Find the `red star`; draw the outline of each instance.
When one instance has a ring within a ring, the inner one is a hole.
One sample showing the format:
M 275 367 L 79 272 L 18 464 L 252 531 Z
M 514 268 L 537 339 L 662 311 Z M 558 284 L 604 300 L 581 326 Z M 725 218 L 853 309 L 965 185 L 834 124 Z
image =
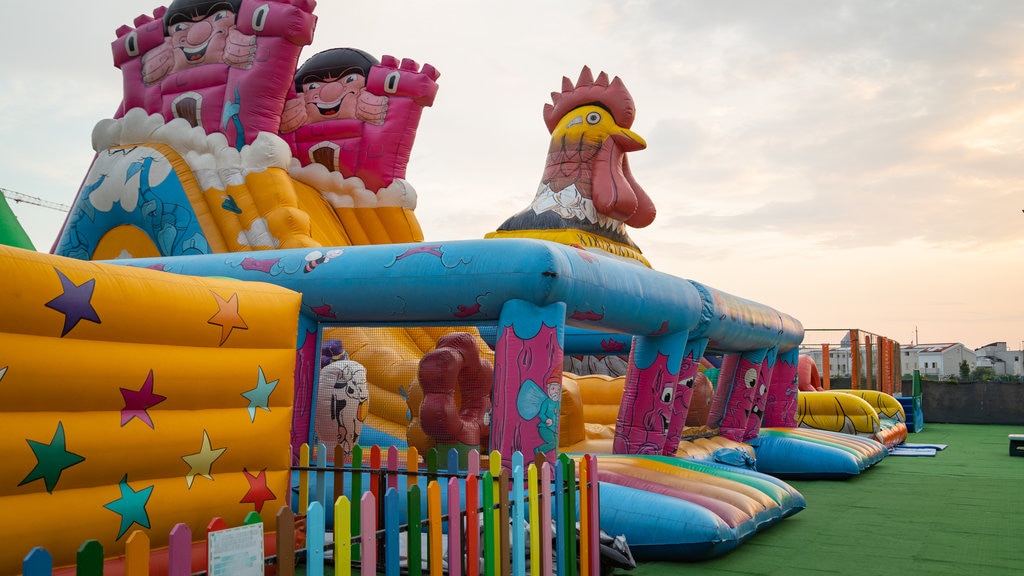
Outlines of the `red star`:
M 126 406 L 121 411 L 121 426 L 123 427 L 134 418 L 138 418 L 152 429 L 154 425 L 147 411 L 154 406 L 164 401 L 167 397 L 153 393 L 153 371 L 150 370 L 145 382 L 138 391 L 120 388 Z
M 243 472 L 250 485 L 249 490 L 239 503 L 253 503 L 256 513 L 261 513 L 265 501 L 277 499 L 273 493 L 267 486 L 265 469 L 261 471 L 255 476 L 251 475 L 245 468 Z

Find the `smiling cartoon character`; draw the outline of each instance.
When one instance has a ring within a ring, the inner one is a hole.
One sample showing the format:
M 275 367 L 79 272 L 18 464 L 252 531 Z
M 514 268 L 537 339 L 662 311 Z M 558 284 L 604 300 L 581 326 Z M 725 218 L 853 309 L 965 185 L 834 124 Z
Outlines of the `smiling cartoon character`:
M 174 0 L 164 14 L 163 19 L 166 39 L 163 45 L 146 53 L 143 59 L 143 81 L 148 85 L 158 82 L 170 74 L 193 67 L 213 63 L 222 63 L 234 68 L 248 68 L 252 66 L 256 49 L 256 37 L 240 32 L 236 26 L 236 17 L 242 0 Z
M 285 101 L 280 124 L 280 134 L 293 148 L 293 154 L 303 166 L 319 164 L 346 177 L 359 177 L 367 190 L 375 193 L 393 182 L 396 178 L 403 179 L 422 108 L 431 105 L 437 90 L 438 71 L 428 64 L 422 66 L 411 60 L 385 56 L 379 60 L 362 50 L 344 47 L 325 50 L 310 57 L 294 74 L 294 94 Z
M 374 94 L 366 89 L 366 80 L 371 67 L 380 63 L 376 58 L 361 50 L 350 48 L 336 48 L 318 53 L 305 62 L 295 73 L 295 88 L 297 96 L 287 101 L 282 116 L 281 132 L 292 132 L 304 125 L 327 120 L 351 118 L 378 125 L 383 123 L 387 110 L 388 97 Z

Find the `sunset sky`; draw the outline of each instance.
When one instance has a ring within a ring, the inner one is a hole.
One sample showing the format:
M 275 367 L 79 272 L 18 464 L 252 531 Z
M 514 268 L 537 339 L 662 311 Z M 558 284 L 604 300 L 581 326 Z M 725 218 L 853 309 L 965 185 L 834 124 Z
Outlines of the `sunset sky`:
M 654 268 L 774 307 L 799 319 L 806 328 L 861 328 L 902 343 L 962 342 L 973 349 L 999 340 L 1018 350 L 1024 342 L 1024 161 L 1024 3 L 1009 0 L 974 3 L 950 0 L 886 2 L 789 1 L 706 2 L 636 1 L 376 1 L 360 3 L 324 0 L 317 8 L 317 34 L 299 62 L 326 48 L 349 46 L 432 64 L 441 72 L 435 105 L 424 112 L 406 177 L 419 194 L 418 216 L 428 241 L 480 238 L 533 200 L 549 142 L 541 111 L 566 76 L 575 81 L 584 65 L 623 79 L 638 110 L 632 129 L 647 140 L 647 149 L 628 154 L 633 174 L 657 205 L 658 217 L 650 227 L 629 231 Z M 112 116 L 121 99 L 121 73 L 113 66 L 110 47 L 117 28 L 160 4 L 140 0 L 88 3 L 54 0 L 7 5 L 0 48 L 7 56 L 0 82 L 0 187 L 57 203 L 71 204 L 92 161 L 91 132 L 97 121 Z M 60 211 L 10 203 L 38 249 L 48 252 L 64 219 Z

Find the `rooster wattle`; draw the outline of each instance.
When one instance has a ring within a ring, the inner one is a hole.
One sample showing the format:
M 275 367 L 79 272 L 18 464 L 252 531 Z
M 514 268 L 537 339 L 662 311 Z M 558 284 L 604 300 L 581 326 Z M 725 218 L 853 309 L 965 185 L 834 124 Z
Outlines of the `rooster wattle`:
M 594 248 L 635 259 L 649 265 L 626 232 L 626 226 L 643 227 L 653 222 L 656 212 L 653 203 L 631 174 L 625 153 L 646 148 L 645 140 L 630 130 L 635 112 L 632 98 L 618 76 L 611 83 L 603 71 L 595 81 L 589 67 L 584 67 L 576 84 L 564 77 L 562 93 L 552 93 L 552 103 L 545 106 L 544 113 L 546 124 L 552 136 L 543 176 L 534 199 L 530 206 L 505 221 L 490 237 L 530 236 Z

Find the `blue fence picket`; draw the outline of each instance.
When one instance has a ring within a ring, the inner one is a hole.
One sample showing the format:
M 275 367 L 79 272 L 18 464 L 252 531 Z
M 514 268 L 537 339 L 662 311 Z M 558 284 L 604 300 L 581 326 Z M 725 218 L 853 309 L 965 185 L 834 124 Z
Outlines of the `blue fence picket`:
M 314 501 L 307 507 L 306 530 L 307 576 L 324 576 L 324 546 L 325 526 L 324 509 L 319 501 Z
M 387 488 L 384 499 L 384 550 L 385 572 L 386 576 L 398 576 L 400 567 L 399 540 L 400 529 L 399 514 L 399 502 L 398 491 L 394 488 Z
M 513 456 L 512 485 L 512 528 L 511 532 L 512 540 L 512 576 L 525 576 L 525 530 L 524 481 L 524 473 L 521 453 L 517 452 L 519 456 L 519 463 Z
M 22 567 L 23 576 L 52 576 L 53 562 L 52 556 L 48 551 L 41 547 L 34 547 L 24 559 Z

